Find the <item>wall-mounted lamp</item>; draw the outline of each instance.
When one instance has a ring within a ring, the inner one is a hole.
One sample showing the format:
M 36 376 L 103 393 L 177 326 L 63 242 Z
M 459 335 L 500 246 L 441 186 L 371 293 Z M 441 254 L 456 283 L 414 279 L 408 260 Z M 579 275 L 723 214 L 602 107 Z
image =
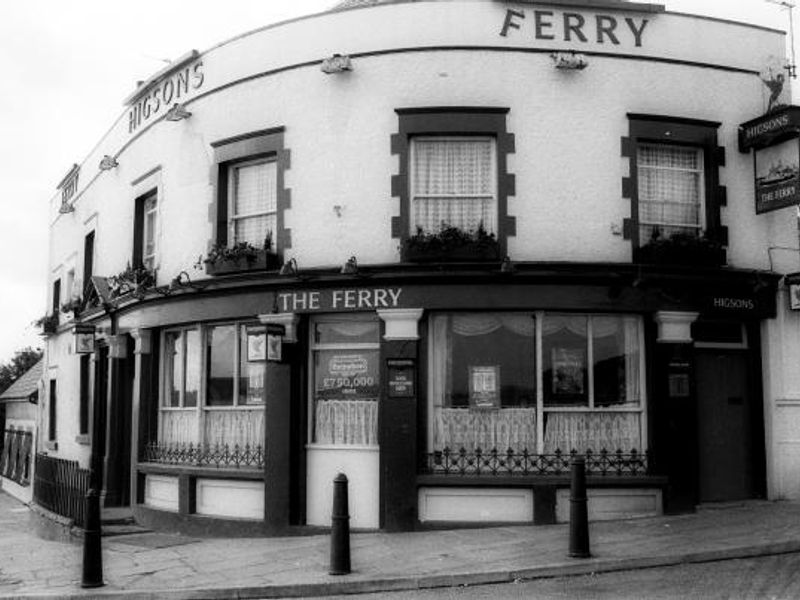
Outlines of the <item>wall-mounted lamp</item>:
M 299 274 L 298 266 L 295 258 L 291 258 L 284 263 L 279 271 L 279 276 L 292 276 L 297 277 Z
M 355 256 L 351 256 L 342 267 L 340 271 L 341 274 L 353 275 L 358 274 L 358 269 L 359 271 L 357 260 Z
M 563 70 L 583 70 L 589 65 L 585 55 L 574 52 L 554 52 L 550 54 L 550 56 L 554 63 L 555 68 Z
M 112 170 L 110 169 L 116 168 L 119 164 L 117 160 L 113 157 L 109 155 L 104 155 L 99 164 L 99 169 L 103 171 Z
M 186 271 L 181 271 L 177 276 L 172 279 L 169 285 L 169 292 L 173 292 L 183 288 L 200 289 L 197 285 L 193 284 L 190 277 Z
M 323 59 L 321 67 L 322 72 L 326 74 L 335 74 L 353 70 L 352 69 L 352 64 L 349 56 L 337 54 L 334 54 L 330 57 Z
M 167 112 L 165 116 L 165 120 L 170 121 L 179 121 L 185 119 L 187 119 L 192 116 L 192 112 L 185 109 L 184 105 L 179 103 L 175 103 Z
M 74 212 L 75 210 L 74 206 L 70 204 L 66 201 L 62 201 L 62 203 L 60 207 L 59 208 L 59 214 L 68 214 Z
M 516 272 L 516 268 L 514 264 L 509 257 L 510 256 L 505 256 L 502 261 L 500 268 L 500 272 L 506 274 L 511 274 Z

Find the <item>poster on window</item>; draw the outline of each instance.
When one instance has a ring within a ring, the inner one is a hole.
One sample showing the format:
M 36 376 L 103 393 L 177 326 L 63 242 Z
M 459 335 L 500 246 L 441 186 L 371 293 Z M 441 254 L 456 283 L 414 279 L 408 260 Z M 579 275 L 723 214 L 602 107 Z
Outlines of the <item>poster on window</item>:
M 263 404 L 264 400 L 264 367 L 261 365 L 249 365 L 246 381 L 247 385 L 245 403 L 248 405 Z
M 358 352 L 348 351 L 325 350 L 317 352 L 316 357 L 315 379 L 316 397 L 320 399 L 359 399 L 376 398 L 378 394 L 379 378 L 378 351 L 367 350 Z
M 469 366 L 469 396 L 470 408 L 488 410 L 500 408 L 500 369 L 499 365 L 494 365 L 490 366 Z
M 756 214 L 760 214 L 800 203 L 800 143 L 794 138 L 778 144 L 764 148 L 756 149 L 755 157 Z
M 250 329 L 247 333 L 247 362 L 262 361 L 266 359 L 266 336 L 265 329 L 261 328 L 262 329 Z
M 559 396 L 575 396 L 584 394 L 584 374 L 586 369 L 585 350 L 578 348 L 563 348 L 553 348 L 551 352 L 552 370 L 552 394 Z

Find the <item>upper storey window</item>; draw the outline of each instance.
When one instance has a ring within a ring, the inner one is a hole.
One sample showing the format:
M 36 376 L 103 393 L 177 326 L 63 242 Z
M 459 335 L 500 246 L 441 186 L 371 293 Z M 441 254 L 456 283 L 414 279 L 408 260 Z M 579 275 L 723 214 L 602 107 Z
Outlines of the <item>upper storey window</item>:
M 630 160 L 630 177 L 624 177 L 622 182 L 623 196 L 631 202 L 631 218 L 625 220 L 625 236 L 632 241 L 633 259 L 640 263 L 718 266 L 725 263 L 724 247 L 728 243 L 727 230 L 721 223 L 721 207 L 726 204 L 725 188 L 719 185 L 719 169 L 725 165 L 725 149 L 716 145 L 719 123 L 700 120 L 653 115 L 629 114 L 629 136 L 622 139 L 622 155 Z
M 145 268 L 151 270 L 155 267 L 156 245 L 157 204 L 157 198 L 156 194 L 152 194 L 145 200 L 144 205 L 143 242 L 143 250 L 142 263 Z
M 213 237 L 209 245 L 211 251 L 206 262 L 206 273 L 216 275 L 280 268 L 282 251 L 291 246 L 291 231 L 284 226 L 284 212 L 291 207 L 291 191 L 285 187 L 285 173 L 290 167 L 290 151 L 284 147 L 284 128 L 276 128 L 258 131 L 212 142 L 216 164 L 213 183 L 216 189 L 215 204 L 211 212 L 213 216 Z M 225 257 L 225 248 L 234 248 L 246 250 L 247 260 Z
M 275 161 L 263 159 L 235 164 L 230 167 L 229 182 L 230 211 L 229 220 L 229 240 L 234 244 L 245 242 L 260 248 L 268 238 L 272 241 L 277 225 L 277 170 Z
M 398 156 L 399 172 L 392 176 L 392 195 L 399 199 L 399 215 L 392 217 L 392 237 L 400 239 L 401 260 L 413 262 L 469 262 L 485 260 L 498 260 L 507 253 L 507 239 L 516 235 L 516 219 L 508 213 L 508 197 L 515 195 L 515 178 L 507 169 L 507 156 L 515 151 L 514 135 L 507 131 L 506 120 L 509 109 L 498 107 L 423 107 L 398 109 L 398 132 L 391 137 L 391 153 Z
M 454 227 L 466 231 L 475 231 L 481 227 L 489 233 L 496 233 L 497 211 L 497 190 L 496 145 L 493 137 L 424 137 L 412 137 L 410 149 L 411 209 L 411 234 L 420 229 L 427 233 L 437 232 L 444 226 Z
M 640 232 L 640 243 L 644 244 L 655 237 L 669 238 L 677 232 L 699 237 L 704 231 L 704 185 L 703 150 L 698 148 L 661 144 L 642 144 L 637 149 Z
M 136 198 L 135 204 L 134 236 L 133 251 L 133 268 L 143 267 L 149 270 L 154 270 L 156 261 L 157 244 L 158 200 L 158 191 L 154 189 Z

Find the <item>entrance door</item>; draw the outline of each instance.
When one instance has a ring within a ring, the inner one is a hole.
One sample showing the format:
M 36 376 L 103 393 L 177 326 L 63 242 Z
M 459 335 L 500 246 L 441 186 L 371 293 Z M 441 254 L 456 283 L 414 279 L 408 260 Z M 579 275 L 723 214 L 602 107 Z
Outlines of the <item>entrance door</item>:
M 341 472 L 348 477 L 350 522 L 356 528 L 379 528 L 379 469 L 378 418 L 380 331 L 379 322 L 373 314 L 324 316 L 314 319 L 311 324 L 311 344 L 309 444 L 307 448 L 307 475 L 306 522 L 310 525 L 330 525 L 333 493 L 333 479 Z
M 699 469 L 699 494 L 701 502 L 726 501 L 754 498 L 756 492 L 755 471 L 756 454 L 753 433 L 752 421 L 757 415 L 757 409 L 751 389 L 748 375 L 749 371 L 748 354 L 742 351 L 698 350 L 696 356 Z
M 111 395 L 107 413 L 107 427 L 108 437 L 107 444 L 105 490 L 106 494 L 105 505 L 111 507 L 130 505 L 131 429 L 134 367 L 132 338 L 126 337 L 125 342 L 127 346 L 125 354 L 126 358 L 112 359 L 111 382 Z

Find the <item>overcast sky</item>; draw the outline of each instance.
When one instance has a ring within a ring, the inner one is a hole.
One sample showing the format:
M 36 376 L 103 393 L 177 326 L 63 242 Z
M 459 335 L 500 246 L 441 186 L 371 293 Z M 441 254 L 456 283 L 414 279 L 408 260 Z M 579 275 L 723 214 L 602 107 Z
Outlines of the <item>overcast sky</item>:
M 80 164 L 123 111 L 122 100 L 134 90 L 135 85 L 191 49 L 205 50 L 226 39 L 267 24 L 297 16 L 319 12 L 336 4 L 336 0 L 140 0 L 127 4 L 105 0 L 25 0 L 21 2 L 2 2 L 0 13 L 0 155 L 3 187 L 0 222 L 0 362 L 6 362 L 20 347 L 44 345 L 32 322 L 47 312 L 47 205 L 56 187 L 73 163 Z M 706 15 L 788 29 L 787 10 L 763 0 L 665 0 L 668 10 Z

